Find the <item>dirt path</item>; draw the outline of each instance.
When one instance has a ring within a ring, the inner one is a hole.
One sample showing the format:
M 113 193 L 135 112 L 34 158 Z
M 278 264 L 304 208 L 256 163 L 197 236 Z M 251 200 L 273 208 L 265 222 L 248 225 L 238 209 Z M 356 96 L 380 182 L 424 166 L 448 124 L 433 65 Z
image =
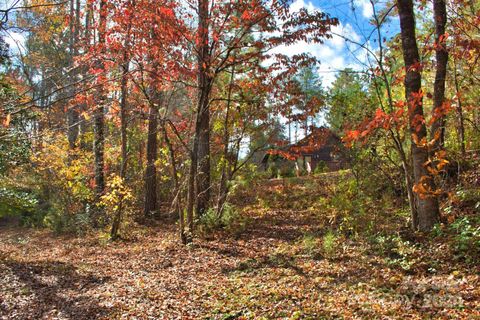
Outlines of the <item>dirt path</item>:
M 257 190 L 254 196 L 245 194 L 245 213 L 251 218 L 247 228 L 241 235 L 216 234 L 207 239 L 198 239 L 192 248 L 179 245 L 174 226 L 162 226 L 146 229 L 136 241 L 112 243 L 98 241 L 98 235 L 80 239 L 68 237 L 56 237 L 45 231 L 39 231 L 4 228 L 0 230 L 0 319 L 264 319 L 410 319 L 437 318 L 480 319 L 480 295 L 478 274 L 471 270 L 447 270 L 433 275 L 420 271 L 409 274 L 389 265 L 384 259 L 372 253 L 367 245 L 358 241 L 343 239 L 337 243 L 331 256 L 319 254 L 322 236 L 326 232 L 327 214 L 319 215 L 308 209 L 310 201 L 320 194 L 301 181 L 286 185 L 281 181 L 274 181 Z

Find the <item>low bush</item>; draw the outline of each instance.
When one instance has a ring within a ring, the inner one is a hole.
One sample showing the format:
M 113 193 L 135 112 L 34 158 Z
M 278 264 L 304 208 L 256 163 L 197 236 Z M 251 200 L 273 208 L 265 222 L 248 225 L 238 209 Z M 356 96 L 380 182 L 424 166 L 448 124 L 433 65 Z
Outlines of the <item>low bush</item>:
M 453 247 L 458 258 L 462 258 L 469 262 L 473 262 L 477 261 L 480 257 L 480 219 L 477 217 L 463 217 L 458 219 L 448 227 L 453 234 Z
M 418 252 L 419 248 L 414 244 L 409 241 L 404 240 L 398 235 L 376 235 L 372 240 L 373 247 L 376 253 L 385 257 L 388 264 L 392 266 L 397 267 L 405 271 L 410 271 L 418 261 Z
M 309 256 L 313 257 L 317 255 L 320 247 L 319 242 L 317 238 L 314 234 L 310 233 L 307 233 L 302 236 L 300 244 L 301 244 L 302 251 Z
M 30 192 L 20 190 L 13 188 L 9 186 L 2 186 L 0 189 L 0 218 L 7 216 L 12 216 L 23 217 L 26 219 L 34 213 L 37 208 L 38 201 L 34 194 Z
M 337 252 L 338 242 L 338 237 L 332 230 L 328 230 L 328 231 L 322 238 L 322 252 L 325 257 L 329 258 L 334 257 Z
M 208 234 L 213 232 L 217 230 L 224 230 L 233 235 L 238 235 L 244 232 L 248 224 L 248 218 L 241 214 L 241 212 L 237 210 L 237 208 L 229 203 L 226 203 L 220 216 L 215 209 L 209 209 L 204 215 L 199 218 L 198 224 L 198 228 L 200 232 L 204 234 Z

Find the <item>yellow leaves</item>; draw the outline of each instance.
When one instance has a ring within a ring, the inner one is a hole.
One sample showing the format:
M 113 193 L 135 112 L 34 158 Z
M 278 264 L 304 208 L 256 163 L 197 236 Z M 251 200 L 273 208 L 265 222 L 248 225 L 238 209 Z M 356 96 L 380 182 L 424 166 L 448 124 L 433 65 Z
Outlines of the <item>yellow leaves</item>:
M 388 279 L 388 282 L 392 285 L 398 285 L 402 283 L 403 281 L 403 276 L 401 274 L 397 274 L 392 276 Z
M 421 177 L 419 182 L 413 186 L 413 191 L 418 194 L 421 199 L 426 199 L 431 197 L 435 197 L 441 194 L 443 190 L 439 189 L 433 190 L 431 186 L 432 184 L 432 177 L 426 175 Z
M 70 197 L 76 201 L 82 201 L 91 199 L 92 193 L 88 185 L 88 181 L 90 176 L 91 152 L 78 149 L 70 150 L 65 135 L 55 134 L 45 131 L 43 135 L 42 145 L 37 150 L 31 157 L 31 161 L 34 165 L 35 172 L 44 180 L 49 182 L 52 188 L 62 190 L 62 197 Z
M 413 186 L 413 191 L 418 194 L 419 194 L 420 197 L 423 198 L 423 196 L 429 193 L 428 188 L 425 183 L 424 183 L 426 179 L 423 178 L 427 178 L 425 176 L 421 178 L 421 181 Z
M 447 154 L 445 150 L 440 150 L 435 153 L 435 155 L 423 164 L 431 175 L 435 176 L 439 174 L 444 170 L 445 166 L 449 164 L 450 163 L 446 158 Z
M 107 183 L 107 192 L 101 197 L 99 205 L 104 207 L 108 213 L 113 214 L 119 209 L 120 205 L 127 205 L 134 200 L 134 196 L 131 188 L 126 185 L 124 179 L 116 174 L 111 174 Z
M 10 123 L 11 119 L 11 114 L 7 114 L 7 115 L 3 123 L 4 127 L 8 127 Z
M 91 115 L 87 112 L 82 112 L 81 115 L 86 121 L 89 121 L 91 119 Z
M 419 147 L 424 148 L 428 145 L 426 137 L 423 137 L 421 140 L 416 133 L 412 133 L 412 139 L 415 144 Z

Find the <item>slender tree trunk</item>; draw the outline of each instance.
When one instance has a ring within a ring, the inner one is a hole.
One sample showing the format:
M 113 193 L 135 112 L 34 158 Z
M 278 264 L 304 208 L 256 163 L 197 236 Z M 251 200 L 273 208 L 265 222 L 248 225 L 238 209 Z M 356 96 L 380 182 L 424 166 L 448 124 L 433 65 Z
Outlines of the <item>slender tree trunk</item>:
M 186 245 L 187 239 L 185 232 L 185 220 L 184 213 L 180 205 L 181 193 L 180 184 L 178 178 L 176 162 L 175 152 L 172 144 L 168 136 L 167 129 L 164 122 L 162 127 L 164 136 L 164 140 L 166 144 L 169 151 L 170 159 L 172 167 L 172 177 L 174 182 L 174 186 L 175 190 L 174 191 L 175 197 L 174 201 L 173 206 L 177 212 L 179 220 L 179 230 L 181 242 Z
M 199 36 L 198 65 L 198 104 L 197 109 L 199 113 L 198 122 L 198 169 L 196 180 L 196 189 L 197 193 L 196 204 L 196 212 L 198 216 L 203 215 L 208 208 L 210 199 L 210 115 L 209 104 L 212 81 L 209 68 L 210 63 L 209 48 L 209 28 L 208 24 L 209 12 L 209 0 L 199 0 L 198 4 L 199 8 L 199 24 L 198 28 Z
M 87 3 L 85 5 L 85 17 L 84 24 L 85 22 L 84 33 L 84 40 L 85 38 L 84 50 L 86 53 L 90 49 L 91 35 L 91 17 L 92 13 L 91 4 Z M 85 135 L 88 131 L 90 126 L 89 125 L 81 113 L 79 116 L 79 134 L 80 140 L 79 144 L 81 149 L 85 150 L 89 148 L 85 140 Z M 86 78 L 87 74 L 87 70 L 86 66 L 82 66 L 80 70 L 83 77 Z M 79 106 L 80 111 L 87 112 L 87 103 L 85 102 Z M 85 81 L 82 85 L 82 89 L 86 91 L 87 84 Z
M 446 47 L 445 34 L 445 30 L 447 19 L 446 5 L 445 0 L 434 0 L 433 5 L 435 25 L 435 31 L 436 35 L 435 40 L 436 62 L 436 72 L 434 86 L 434 96 L 433 119 L 434 121 L 431 128 L 431 139 L 435 140 L 433 147 L 433 151 L 435 152 L 444 148 L 445 138 L 445 132 L 446 116 L 444 108 L 445 98 L 445 86 L 448 61 L 448 52 Z
M 99 199 L 103 194 L 105 186 L 104 175 L 104 110 L 103 103 L 104 99 L 99 99 L 98 103 L 103 104 L 96 106 L 94 117 L 94 143 L 95 181 L 95 193 L 96 199 Z
M 426 127 L 423 121 L 424 117 L 421 94 L 421 86 L 420 59 L 416 39 L 415 20 L 412 0 L 397 0 L 397 7 L 399 12 L 403 55 L 406 69 L 405 86 L 405 95 L 408 103 L 409 109 L 410 132 L 412 136 L 411 145 L 414 180 L 415 185 L 423 184 L 431 190 L 435 190 L 435 183 L 425 166 L 428 160 L 428 149 L 422 145 L 418 145 L 415 141 L 414 134 L 421 142 L 427 135 Z M 418 226 L 415 228 L 421 231 L 429 231 L 439 219 L 439 211 L 437 197 L 428 194 L 422 195 L 416 194 L 417 202 Z
M 128 80 L 127 76 L 129 67 L 127 49 L 128 51 L 128 45 L 127 45 L 124 53 L 122 70 L 121 87 L 120 112 L 121 130 L 121 159 L 120 176 L 125 184 L 126 180 L 126 176 L 128 160 L 128 151 L 127 147 L 128 143 L 127 128 L 127 106 L 128 84 Z M 121 199 L 117 209 L 113 223 L 112 222 L 111 237 L 112 239 L 116 239 L 118 236 L 118 231 L 119 231 L 122 218 L 123 208 L 123 199 Z M 129 33 L 127 31 L 127 38 Z
M 193 145 L 192 150 L 190 156 L 191 162 L 189 171 L 188 182 L 187 200 L 186 217 L 185 240 L 185 244 L 193 242 L 194 220 L 194 208 L 196 196 L 195 183 L 197 170 L 198 160 L 197 156 L 198 154 L 198 140 L 199 135 L 198 130 L 199 130 L 198 119 L 199 115 L 197 111 L 195 122 L 196 128 L 193 141 Z
M 69 64 L 71 68 L 73 68 L 74 64 L 74 60 L 77 52 L 76 47 L 78 40 L 78 27 L 75 6 L 75 0 L 70 0 L 69 25 Z M 78 106 L 74 105 L 68 105 L 67 116 L 67 136 L 69 144 L 70 149 L 73 149 L 76 145 L 79 133 L 79 119 Z M 72 70 L 70 78 L 71 83 L 74 83 L 77 79 L 77 72 L 74 70 Z M 69 94 L 73 97 L 75 96 L 76 92 L 75 86 L 72 86 Z
M 223 144 L 224 145 L 223 156 L 222 170 L 220 183 L 219 188 L 218 200 L 217 205 L 217 217 L 221 217 L 228 193 L 228 183 L 230 176 L 229 170 L 230 164 L 228 153 L 229 151 L 229 142 L 230 138 L 229 131 L 229 121 L 230 115 L 231 101 L 234 79 L 235 72 L 235 68 L 233 65 L 231 72 L 230 80 L 227 97 L 227 102 L 225 119 L 224 123 Z
M 457 130 L 458 140 L 460 144 L 461 152 L 464 158 L 466 154 L 465 137 L 465 131 L 464 118 L 462 102 L 461 98 L 459 80 L 458 82 L 457 63 L 454 57 L 454 81 L 456 96 L 457 97 L 456 110 L 458 122 L 457 126 Z
M 103 87 L 103 83 L 98 83 L 98 89 L 95 109 L 94 112 L 94 160 L 95 182 L 95 197 L 97 202 L 103 194 L 105 189 L 104 168 L 104 144 L 105 140 L 104 129 L 104 118 L 106 98 L 105 91 Z M 100 0 L 99 17 L 98 42 L 102 53 L 105 49 L 106 19 L 106 4 L 104 0 Z M 101 74 L 105 75 L 105 66 L 103 60 L 98 60 L 98 66 L 101 71 Z
M 292 121 L 288 120 L 288 132 L 289 144 L 293 143 L 292 142 L 291 126 L 291 122 Z
M 157 175 L 155 163 L 157 159 L 158 149 L 158 143 L 157 139 L 158 131 L 158 107 L 156 103 L 152 104 L 149 109 L 148 126 L 147 149 L 147 160 L 145 176 L 145 191 L 144 214 L 147 217 L 157 213 L 158 208 L 157 197 Z
M 409 169 L 408 160 L 402 145 L 400 143 L 398 150 L 401 159 L 402 167 L 404 173 L 407 193 L 407 196 L 410 209 L 412 222 L 412 226 L 413 230 L 416 230 L 418 225 L 418 214 L 415 199 L 415 195 L 413 191 L 413 184 L 411 175 L 411 171 Z
M 188 186 L 186 216 L 186 243 L 193 242 L 194 220 L 194 208 L 195 206 L 197 215 L 203 214 L 208 207 L 210 195 L 210 148 L 209 144 L 210 136 L 210 128 L 209 98 L 212 82 L 208 72 L 210 62 L 209 55 L 208 17 L 209 5 L 209 0 L 198 0 L 198 13 L 199 19 L 197 45 L 198 43 L 198 54 L 197 58 L 198 70 L 198 97 L 196 114 L 195 119 L 195 133 L 193 141 L 192 151 L 190 155 L 191 163 L 188 179 Z
M 121 94 L 120 109 L 121 131 L 121 165 L 120 176 L 124 179 L 126 176 L 127 167 L 128 163 L 128 143 L 127 128 L 128 124 L 127 119 L 127 107 L 128 81 L 127 77 L 128 69 L 128 63 L 126 63 L 123 68 L 123 73 L 121 83 Z

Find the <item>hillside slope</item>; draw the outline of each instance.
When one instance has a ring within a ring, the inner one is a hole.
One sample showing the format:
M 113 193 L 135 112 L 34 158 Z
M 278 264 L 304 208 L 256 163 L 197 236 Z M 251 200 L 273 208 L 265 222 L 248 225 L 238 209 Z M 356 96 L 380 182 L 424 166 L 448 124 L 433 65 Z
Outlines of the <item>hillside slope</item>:
M 398 235 L 362 237 L 350 232 L 337 231 L 346 223 L 337 218 L 341 213 L 330 204 L 341 177 L 337 174 L 311 178 L 263 181 L 238 191 L 233 201 L 241 210 L 242 228 L 233 232 L 214 231 L 202 236 L 190 247 L 182 246 L 178 241 L 175 226 L 167 225 L 137 229 L 135 240 L 110 243 L 93 234 L 85 238 L 59 237 L 46 232 L 14 228 L 0 231 L 0 319 L 366 319 L 480 318 L 480 283 L 478 266 L 452 258 L 445 243 L 432 244 L 428 240 L 416 246 Z M 395 224 L 394 218 L 387 223 Z

